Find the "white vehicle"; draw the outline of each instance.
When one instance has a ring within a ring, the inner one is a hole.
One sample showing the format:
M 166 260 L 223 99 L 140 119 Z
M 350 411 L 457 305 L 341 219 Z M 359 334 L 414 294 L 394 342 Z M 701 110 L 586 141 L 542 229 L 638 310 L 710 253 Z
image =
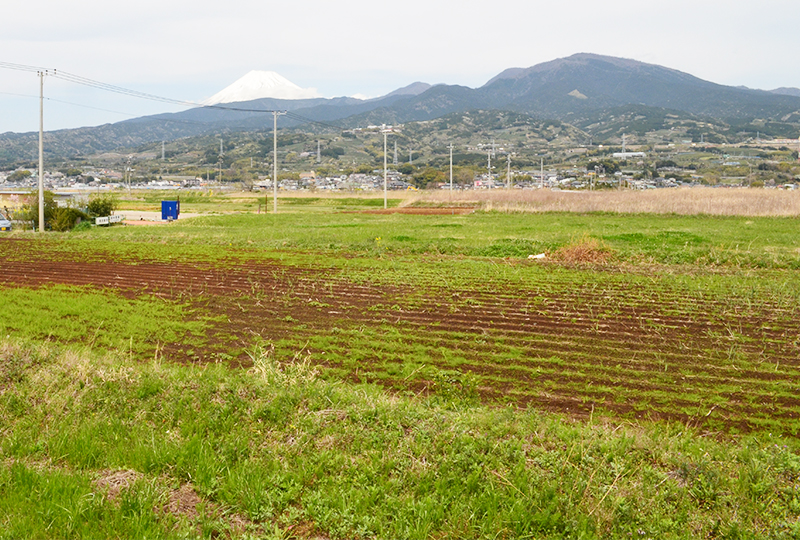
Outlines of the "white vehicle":
M 5 218 L 7 217 L 1 212 L 0 213 L 0 231 L 10 231 L 12 228 L 12 222 Z

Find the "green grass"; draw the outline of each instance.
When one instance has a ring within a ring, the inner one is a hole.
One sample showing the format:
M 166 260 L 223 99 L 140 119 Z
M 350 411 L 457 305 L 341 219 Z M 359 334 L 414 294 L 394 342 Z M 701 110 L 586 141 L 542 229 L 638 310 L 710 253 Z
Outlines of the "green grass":
M 266 349 L 254 350 L 256 364 L 252 370 L 129 362 L 121 358 L 78 355 L 4 341 L 0 419 L 4 436 L 0 444 L 0 538 L 193 537 L 274 538 L 322 536 L 332 538 L 599 538 L 796 537 L 800 530 L 795 479 L 800 475 L 797 442 L 765 435 L 740 439 L 736 444 L 701 437 L 680 425 L 574 422 L 542 412 L 473 406 L 459 391 L 433 401 L 392 397 L 373 387 L 320 381 L 306 363 L 282 364 Z M 127 471 L 132 480 L 113 500 L 101 480 L 115 471 Z M 195 493 L 196 513 L 168 506 L 180 490 Z
M 136 191 L 130 194 L 122 193 L 118 198 L 118 212 L 123 214 L 127 211 L 160 211 L 162 200 L 180 200 L 182 213 L 190 213 L 217 214 L 223 212 L 258 212 L 259 207 L 263 213 L 271 212 L 273 207 L 272 191 L 231 193 L 208 191 L 182 191 L 178 192 L 172 191 Z M 383 208 L 383 197 L 365 197 L 333 195 L 327 193 L 322 196 L 293 196 L 282 191 L 278 199 L 280 211 L 326 212 L 335 211 L 353 211 Z M 389 208 L 398 206 L 404 199 L 392 195 L 387 201 Z
M 175 244 L 199 243 L 203 245 L 288 250 L 320 250 L 326 253 L 352 252 L 367 255 L 383 253 L 416 255 L 425 253 L 453 255 L 525 258 L 533 253 L 551 252 L 584 236 L 601 239 L 620 261 L 753 268 L 800 268 L 800 243 L 797 218 L 758 218 L 660 215 L 581 214 L 559 213 L 533 214 L 478 213 L 462 216 L 371 215 L 367 214 L 325 213 L 323 219 L 317 213 L 289 212 L 276 215 L 239 214 L 226 216 L 208 216 L 181 220 L 166 227 L 114 227 L 66 235 L 64 242 L 105 239 L 117 242 L 147 242 Z M 378 200 L 356 199 L 363 204 Z M 308 199 L 297 199 L 305 205 Z
M 332 202 L 311 200 L 296 203 L 297 213 L 206 216 L 157 227 L 115 227 L 62 234 L 14 233 L 0 244 L 0 260 L 11 263 L 59 261 L 137 266 L 158 263 L 208 270 L 218 282 L 237 272 L 247 278 L 241 291 L 190 296 L 177 286 L 157 297 L 140 291 L 57 286 L 0 288 L 0 400 L 0 538 L 195 537 L 296 538 L 796 538 L 800 536 L 797 380 L 799 293 L 797 219 L 712 217 L 478 213 L 461 217 L 330 213 Z M 598 239 L 615 255 L 610 265 L 590 266 L 527 261 L 528 254 L 552 252 L 588 237 Z M 256 363 L 249 370 L 218 363 L 241 355 L 245 346 Z M 103 481 L 119 472 L 131 480 L 116 496 Z M 199 351 L 214 351 L 205 365 L 169 364 L 171 358 L 196 360 Z M 181 492 L 200 504 L 190 510 L 175 503 Z M 567 415 L 546 414 L 538 406 L 567 411 Z M 505 332 L 503 324 L 532 318 Z M 481 315 L 475 322 L 457 323 L 469 314 Z
M 126 351 L 131 355 L 153 357 L 160 344 L 182 342 L 188 347 L 202 345 L 201 336 L 209 326 L 210 318 L 202 317 L 199 321 L 186 305 L 148 296 L 130 299 L 110 291 L 100 291 L 85 287 L 50 286 L 36 289 L 24 288 L 0 288 L 0 303 L 3 307 L 3 315 L 0 319 L 0 335 L 46 342 L 51 340 L 64 344 L 80 344 L 102 351 Z

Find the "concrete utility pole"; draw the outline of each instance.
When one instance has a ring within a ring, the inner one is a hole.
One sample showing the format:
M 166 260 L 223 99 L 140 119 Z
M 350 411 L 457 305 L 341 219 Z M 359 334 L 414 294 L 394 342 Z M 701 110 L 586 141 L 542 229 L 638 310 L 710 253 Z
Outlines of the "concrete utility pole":
M 131 192 L 131 174 L 132 166 L 131 168 L 132 160 L 133 155 L 129 155 L 127 161 L 125 171 L 125 178 L 129 193 Z
M 453 187 L 453 147 L 452 143 L 450 143 L 449 148 L 449 170 L 450 190 L 452 193 Z
M 506 189 L 512 188 L 511 187 L 511 155 L 507 153 L 507 176 Z
M 387 147 L 387 137 L 388 133 L 387 130 L 383 130 L 384 146 L 384 209 L 388 209 L 388 193 L 387 195 L 388 187 L 388 171 L 387 164 L 388 160 Z
M 393 165 L 397 166 L 398 164 L 398 155 L 397 146 L 397 142 L 395 139 L 394 144 L 394 152 Z
M 277 142 L 277 119 L 278 115 L 287 114 L 284 112 L 272 111 L 274 120 L 273 131 L 273 146 L 274 156 L 273 163 L 274 161 L 273 172 L 273 213 L 277 214 L 277 198 L 278 176 Z
M 43 146 L 43 83 L 46 72 L 38 72 L 40 80 L 40 104 L 39 139 L 39 157 L 38 201 L 38 207 L 39 231 L 44 233 L 44 169 Z
M 540 187 L 543 188 L 544 186 L 544 182 L 543 163 L 543 158 L 540 158 Z
M 491 164 L 492 152 L 490 149 L 487 155 L 488 155 L 488 161 L 487 168 L 489 176 L 489 188 L 492 189 L 493 187 L 493 179 L 491 171 L 492 169 Z
M 273 197 L 273 213 L 277 214 L 277 189 L 278 177 L 277 154 L 277 118 L 278 114 L 277 111 L 273 111 L 273 117 L 274 121 L 273 130 Z
M 321 142 L 322 141 L 318 140 L 317 155 L 317 163 L 321 163 Z
M 224 153 L 223 146 L 223 141 L 224 140 L 220 139 L 220 148 L 218 162 L 218 167 L 219 171 L 218 175 L 217 182 L 222 182 L 222 177 L 223 157 Z

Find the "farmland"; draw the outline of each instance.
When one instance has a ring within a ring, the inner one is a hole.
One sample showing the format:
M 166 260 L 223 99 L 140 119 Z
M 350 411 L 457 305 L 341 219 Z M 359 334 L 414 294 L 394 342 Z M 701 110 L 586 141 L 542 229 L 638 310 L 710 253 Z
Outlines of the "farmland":
M 199 535 L 291 534 L 301 537 L 481 537 L 485 535 L 555 537 L 649 535 L 675 538 L 736 532 L 790 536 L 797 526 L 795 438 L 800 430 L 797 382 L 800 366 L 800 241 L 796 217 L 572 213 L 383 214 L 358 212 L 371 204 L 350 200 L 345 213 L 330 211 L 341 202 L 305 199 L 279 214 L 211 215 L 161 226 L 81 230 L 62 235 L 18 233 L 0 240 L 2 321 L 7 362 L 21 364 L 3 371 L 3 455 L 14 462 L 0 480 L 0 494 L 20 485 L 19 474 L 39 483 L 48 474 L 84 485 L 105 470 L 127 470 L 141 500 L 172 500 L 164 475 L 206 501 L 205 530 L 194 515 L 167 519 L 141 512 L 141 531 L 197 530 Z M 335 457 L 347 455 L 342 440 L 360 441 L 359 467 L 342 466 L 346 487 L 323 474 L 295 469 L 332 466 L 285 442 L 291 433 Z M 448 513 L 419 520 L 427 477 L 420 460 L 428 459 L 456 475 L 475 474 L 474 487 L 429 485 L 429 496 L 450 501 Z M 243 466 L 263 463 L 265 446 L 274 456 L 289 452 L 280 471 L 260 468 L 250 503 L 242 499 Z M 151 438 L 167 457 L 120 447 L 125 428 Z M 360 472 L 371 476 L 378 494 L 373 512 L 353 480 Z M 351 499 L 356 516 L 323 497 L 315 481 Z M 277 476 L 293 485 L 264 503 L 267 481 Z M 373 430 L 358 419 L 367 409 L 380 411 L 372 419 L 401 432 Z M 373 454 L 386 436 L 407 452 L 412 462 L 392 452 Z M 210 401 L 183 406 L 192 381 Z M 408 515 L 390 525 L 382 513 L 394 504 Z M 386 483 L 396 482 L 405 499 L 389 502 Z M 212 427 L 191 413 L 192 408 L 214 416 L 221 425 Z M 47 400 L 56 400 L 64 418 L 49 419 Z M 430 441 L 426 448 L 404 438 L 402 429 Z M 470 455 L 470 471 L 444 463 Z M 117 418 L 108 425 L 84 415 L 99 412 Z M 427 414 L 467 430 L 457 436 Z M 600 470 L 596 460 L 618 460 L 619 469 Z M 236 513 L 239 525 L 225 528 L 224 512 Z M 113 505 L 96 509 L 109 520 L 117 519 Z M 36 382 L 46 380 L 51 397 L 42 396 Z M 531 461 L 550 463 L 543 478 Z M 182 460 L 214 452 L 192 466 Z M 237 434 L 237 444 L 222 437 L 225 429 Z M 192 438 L 206 432 L 208 445 Z M 771 519 L 759 518 L 771 503 Z M 84 383 L 76 390 L 70 372 Z M 402 471 L 385 476 L 384 466 Z M 531 489 L 538 480 L 551 487 Z

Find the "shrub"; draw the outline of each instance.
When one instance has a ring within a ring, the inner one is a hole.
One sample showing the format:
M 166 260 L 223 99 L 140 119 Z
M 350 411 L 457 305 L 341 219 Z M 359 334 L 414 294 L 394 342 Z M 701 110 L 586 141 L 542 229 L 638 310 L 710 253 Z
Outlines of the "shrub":
M 118 202 L 112 195 L 93 195 L 91 198 L 87 206 L 88 215 L 92 217 L 103 217 L 110 216 L 118 206 Z
M 57 208 L 53 213 L 53 217 L 50 224 L 52 230 L 61 232 L 70 230 L 83 220 L 89 219 L 89 216 L 85 213 L 75 208 Z

